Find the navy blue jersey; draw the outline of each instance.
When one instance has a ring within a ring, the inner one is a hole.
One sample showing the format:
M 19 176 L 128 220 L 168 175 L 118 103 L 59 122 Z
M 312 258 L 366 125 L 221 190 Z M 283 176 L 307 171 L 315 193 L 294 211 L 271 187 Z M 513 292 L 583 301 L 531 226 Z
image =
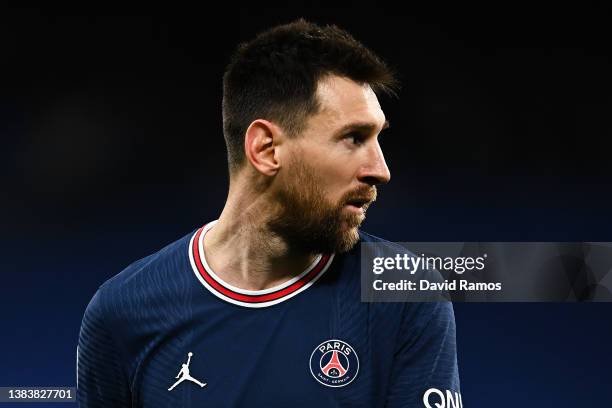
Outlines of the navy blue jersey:
M 459 384 L 456 354 L 454 314 L 449 302 L 414 303 L 365 303 L 360 301 L 360 278 L 359 245 L 344 255 L 321 255 L 305 270 L 283 285 L 260 291 L 243 290 L 223 282 L 209 267 L 203 253 L 202 240 L 211 223 L 130 266 L 101 286 L 88 306 L 83 319 L 78 346 L 77 400 L 82 408 L 155 407 L 424 407 L 423 398 L 450 398 L 459 407 Z M 384 242 L 376 238 L 360 231 L 360 242 Z

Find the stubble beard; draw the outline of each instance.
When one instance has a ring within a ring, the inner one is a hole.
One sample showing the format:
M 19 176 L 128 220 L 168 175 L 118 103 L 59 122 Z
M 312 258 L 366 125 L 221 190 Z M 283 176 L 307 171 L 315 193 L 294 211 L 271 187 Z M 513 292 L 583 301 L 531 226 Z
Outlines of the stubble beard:
M 313 254 L 324 253 L 344 253 L 353 248 L 359 239 L 358 228 L 365 218 L 365 212 L 369 206 L 376 198 L 376 188 L 372 186 L 364 186 L 348 192 L 336 203 L 332 203 L 326 198 L 317 181 L 318 177 L 315 171 L 301 159 L 294 167 L 291 179 L 284 183 L 277 196 L 277 207 L 267 224 L 270 231 L 277 235 L 294 251 Z M 365 199 L 369 201 L 363 205 L 363 214 L 352 211 L 347 211 L 345 207 L 349 201 L 355 199 Z

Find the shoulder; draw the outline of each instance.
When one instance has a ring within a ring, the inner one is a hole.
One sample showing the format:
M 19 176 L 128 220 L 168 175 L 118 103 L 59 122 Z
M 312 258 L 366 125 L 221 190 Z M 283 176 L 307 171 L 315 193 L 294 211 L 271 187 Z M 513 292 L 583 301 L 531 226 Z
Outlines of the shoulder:
M 387 240 L 373 235 L 366 232 L 362 230 L 359 230 L 359 234 L 360 242 L 378 242 L 391 244 L 391 242 Z
M 361 258 L 362 262 L 366 262 L 370 259 L 376 257 L 390 257 L 392 258 L 398 255 L 412 257 L 418 256 L 407 248 L 396 242 L 392 242 L 368 233 L 364 231 L 359 231 L 359 245 L 356 245 L 352 252 L 357 256 Z
M 171 330 L 170 325 L 179 325 L 190 312 L 189 303 L 191 299 L 190 292 L 194 287 L 194 277 L 189 265 L 188 250 L 190 240 L 194 233 L 192 232 L 152 254 L 134 262 L 101 285 L 93 296 L 86 309 L 82 321 L 79 348 L 90 350 L 100 345 L 106 345 L 115 352 L 130 379 L 137 361 L 138 351 L 143 348 L 152 333 Z
M 196 231 L 193 231 L 188 234 L 164 247 L 156 252 L 134 262 L 106 281 L 100 286 L 100 290 L 106 293 L 111 293 L 116 290 L 133 286 L 137 286 L 145 281 L 153 279 L 175 271 L 188 261 L 188 249 L 189 241 Z
M 194 232 L 190 233 L 166 246 L 158 251 L 132 263 L 120 272 L 101 284 L 88 306 L 86 313 L 95 313 L 105 317 L 110 325 L 116 319 L 127 320 L 136 313 L 140 313 L 147 308 L 151 308 L 164 303 L 166 299 L 170 301 L 177 291 L 184 292 L 192 282 L 193 275 L 190 271 L 188 255 L 188 248 L 190 240 Z
M 401 310 L 396 310 L 397 316 L 401 316 L 402 331 L 406 333 L 436 332 L 445 331 L 454 326 L 454 315 L 452 303 L 439 297 L 432 297 L 423 295 L 416 297 L 408 293 L 390 297 L 386 300 L 394 299 L 389 303 L 376 301 L 372 302 L 372 310 L 381 310 L 385 313 L 394 308 Z M 355 255 L 360 257 L 361 263 L 362 285 L 362 293 L 370 289 L 371 280 L 379 275 L 368 274 L 371 268 L 373 257 L 394 258 L 398 255 L 418 258 L 419 255 L 404 246 L 370 234 L 360 230 L 360 249 L 357 249 Z M 440 282 L 444 279 L 438 270 L 431 269 L 429 270 L 420 270 L 414 275 L 402 274 L 402 278 L 423 279 Z M 363 273 L 368 275 L 369 279 L 364 279 Z
M 360 239 L 359 240 L 360 246 L 367 247 L 376 248 L 377 251 L 382 252 L 406 253 L 411 254 L 409 250 L 397 243 L 389 241 L 360 230 L 359 235 Z

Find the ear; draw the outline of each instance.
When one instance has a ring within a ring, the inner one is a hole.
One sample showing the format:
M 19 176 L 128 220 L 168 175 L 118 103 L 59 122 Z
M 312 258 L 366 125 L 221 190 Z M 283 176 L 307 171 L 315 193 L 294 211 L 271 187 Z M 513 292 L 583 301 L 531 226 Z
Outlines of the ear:
M 273 176 L 278 172 L 280 165 L 277 148 L 283 136 L 283 132 L 278 126 L 271 122 L 261 119 L 257 119 L 251 123 L 246 131 L 244 144 L 245 154 L 248 160 L 255 169 L 261 173 L 268 176 Z

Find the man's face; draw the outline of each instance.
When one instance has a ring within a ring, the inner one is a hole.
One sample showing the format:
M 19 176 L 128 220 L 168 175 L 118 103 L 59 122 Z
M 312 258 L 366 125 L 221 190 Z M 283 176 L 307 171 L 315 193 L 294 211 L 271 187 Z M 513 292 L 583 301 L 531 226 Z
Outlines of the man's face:
M 343 77 L 331 76 L 319 82 L 317 94 L 321 110 L 307 120 L 306 128 L 299 137 L 286 140 L 280 153 L 283 164 L 279 175 L 278 202 L 280 207 L 268 226 L 299 249 L 311 252 L 346 252 L 358 242 L 358 228 L 365 218 L 366 209 L 376 198 L 376 184 L 389 182 L 390 176 L 378 140 L 378 133 L 387 126 L 387 122 L 374 93 L 369 86 L 359 84 Z

